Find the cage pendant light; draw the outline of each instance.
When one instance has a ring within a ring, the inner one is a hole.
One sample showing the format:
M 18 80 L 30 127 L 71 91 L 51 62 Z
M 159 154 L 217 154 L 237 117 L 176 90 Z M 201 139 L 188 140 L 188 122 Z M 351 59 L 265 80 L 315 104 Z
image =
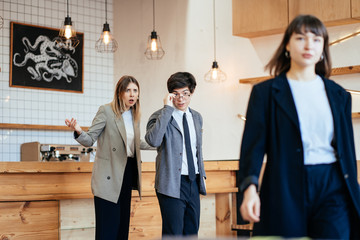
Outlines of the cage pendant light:
M 117 41 L 114 38 L 110 31 L 110 29 L 109 25 L 107 21 L 107 0 L 105 0 L 105 20 L 106 20 L 103 26 L 103 31 L 99 39 L 96 41 L 95 48 L 97 52 L 106 53 L 111 53 L 116 51 L 118 47 Z
M 158 60 L 162 58 L 164 56 L 165 52 L 162 47 L 160 39 L 160 36 L 156 33 L 155 28 L 155 0 L 153 0 L 153 30 L 150 35 L 149 35 L 147 44 L 147 48 L 144 54 L 145 54 L 146 58 L 150 60 Z
M 57 40 L 58 42 L 59 47 L 69 50 L 74 50 L 75 48 L 79 43 L 80 42 L 79 39 L 77 39 L 76 33 L 73 22 L 72 21 L 70 16 L 69 18 L 69 1 L 67 0 L 67 18 L 66 16 L 63 24 L 59 32 L 59 36 Z
M 222 82 L 226 80 L 226 74 L 220 69 L 218 64 L 216 60 L 216 39 L 215 14 L 215 0 L 213 0 L 213 18 L 214 44 L 214 61 L 213 61 L 211 69 L 206 73 L 204 77 L 206 82 L 217 83 Z

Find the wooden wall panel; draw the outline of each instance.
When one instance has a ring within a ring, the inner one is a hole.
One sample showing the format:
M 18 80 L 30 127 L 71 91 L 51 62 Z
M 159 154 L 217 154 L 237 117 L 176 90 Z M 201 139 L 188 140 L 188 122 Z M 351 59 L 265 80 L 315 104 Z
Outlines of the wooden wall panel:
M 142 195 L 145 196 L 154 196 L 155 194 L 154 186 L 155 184 L 155 172 L 143 172 L 142 175 Z M 136 193 L 138 191 L 133 191 L 133 195 L 136 194 L 137 197 L 138 195 L 138 193 Z
M 352 12 L 352 18 L 360 19 L 360 0 L 351 0 Z
M 226 171 L 207 171 L 206 173 L 207 177 L 206 182 L 207 189 L 207 193 L 218 193 L 233 192 L 237 192 L 238 190 L 236 186 L 236 177 L 235 172 L 228 173 L 230 172 Z
M 67 198 L 91 198 L 92 196 L 90 187 L 91 177 L 91 173 L 40 173 L 36 174 L 20 173 L 14 174 L 0 174 L 0 186 L 1 190 L 0 201 L 18 201 L 41 200 L 66 199 Z
M 156 195 L 151 197 L 143 197 L 141 201 L 139 197 L 133 197 L 131 205 L 131 217 L 130 226 L 129 239 L 138 239 L 142 238 L 145 239 L 149 239 L 160 238 L 161 236 L 162 223 L 160 209 Z
M 230 236 L 232 235 L 231 226 L 231 215 L 230 198 L 229 193 L 223 193 L 221 194 L 216 194 L 215 198 L 216 204 L 216 236 L 224 237 L 225 236 Z
M 60 225 L 62 230 L 68 229 L 72 229 L 95 228 L 95 219 L 94 202 L 93 198 L 89 199 L 78 199 L 64 200 L 60 200 Z
M 58 239 L 59 233 L 59 215 L 58 208 L 59 204 L 58 201 L 41 201 L 39 202 L 0 202 L 0 239 L 13 240 L 11 239 L 22 240 L 49 240 Z
M 199 239 L 215 239 L 216 237 L 216 225 L 215 204 L 215 194 L 208 194 L 205 196 L 201 196 L 201 204 L 200 225 L 199 234 L 198 232 Z
M 69 229 L 61 230 L 61 240 L 90 240 L 95 239 L 95 228 L 90 228 L 88 229 L 84 228 L 82 229 Z

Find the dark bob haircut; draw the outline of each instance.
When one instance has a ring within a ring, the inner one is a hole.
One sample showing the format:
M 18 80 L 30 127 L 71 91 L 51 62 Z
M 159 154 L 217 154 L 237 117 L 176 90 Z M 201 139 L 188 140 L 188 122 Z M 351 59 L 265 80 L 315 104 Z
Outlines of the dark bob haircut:
M 179 72 L 172 74 L 168 80 L 167 83 L 168 92 L 171 93 L 176 89 L 188 87 L 190 91 L 190 93 L 193 93 L 196 87 L 196 81 L 194 77 L 191 73 L 185 72 Z

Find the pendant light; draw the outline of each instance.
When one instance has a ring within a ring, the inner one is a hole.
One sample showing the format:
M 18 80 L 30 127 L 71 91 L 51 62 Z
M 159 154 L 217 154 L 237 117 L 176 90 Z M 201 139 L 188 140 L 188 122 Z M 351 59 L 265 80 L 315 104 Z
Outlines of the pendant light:
M 80 41 L 77 38 L 76 33 L 73 22 L 72 21 L 70 16 L 69 18 L 69 1 L 67 0 L 67 18 L 66 16 L 64 22 L 59 32 L 59 36 L 58 40 L 60 44 L 60 48 L 61 47 L 68 50 L 72 50 L 78 45 Z
M 159 34 L 158 36 L 155 30 L 155 0 L 153 0 L 153 30 L 148 38 L 147 48 L 144 54 L 145 54 L 146 58 L 150 60 L 158 60 L 162 58 L 164 56 L 165 52 L 162 47 L 160 39 L 160 38 Z
M 105 0 L 105 20 L 106 20 L 103 26 L 103 31 L 99 39 L 96 41 L 95 48 L 97 52 L 106 53 L 111 53 L 116 51 L 118 47 L 117 41 L 114 38 L 110 31 L 110 29 L 109 25 L 107 21 L 107 0 Z
M 220 69 L 218 64 L 216 60 L 216 36 L 215 17 L 215 0 L 213 0 L 213 19 L 214 37 L 214 61 L 213 61 L 211 69 L 204 75 L 205 81 L 215 83 L 221 82 L 226 80 L 226 74 L 222 71 Z

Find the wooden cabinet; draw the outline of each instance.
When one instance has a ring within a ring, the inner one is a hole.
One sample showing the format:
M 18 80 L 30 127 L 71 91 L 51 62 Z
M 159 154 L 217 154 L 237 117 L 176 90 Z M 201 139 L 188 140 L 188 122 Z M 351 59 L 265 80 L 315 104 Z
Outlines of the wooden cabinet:
M 285 29 L 288 24 L 288 0 L 232 0 L 232 9 L 233 31 L 233 35 L 245 37 L 254 37 L 273 34 L 281 32 Z
M 360 20 L 352 18 L 351 7 L 351 0 L 293 0 L 289 0 L 289 22 L 298 15 L 301 14 L 310 14 L 316 16 L 324 22 L 326 26 L 331 26 L 347 24 L 351 23 L 355 23 Z
M 94 216 L 93 197 L 90 186 L 93 162 L 34 162 L 0 162 L 0 240 L 13 240 L 18 239 L 29 240 L 48 239 L 55 240 L 78 239 L 94 239 Z M 230 236 L 234 234 L 231 230 L 231 212 L 229 212 L 230 194 L 237 192 L 236 181 L 236 175 L 239 165 L 237 160 L 233 161 L 205 161 L 205 170 L 207 174 L 207 194 L 215 194 L 215 204 L 210 204 L 209 208 L 215 207 L 216 211 L 206 211 L 209 213 L 202 213 L 202 229 L 209 231 L 216 228 L 216 233 L 220 236 L 226 235 Z M 142 162 L 142 187 L 143 193 L 141 201 L 134 189 L 132 200 L 129 239 L 161 239 L 161 218 L 159 206 L 154 189 L 155 169 L 155 162 Z M 203 202 L 205 197 L 201 197 Z
M 266 0 L 233 0 L 232 4 L 233 18 L 233 35 L 244 37 L 256 37 L 280 33 L 284 32 L 284 31 L 291 20 L 299 14 L 311 14 L 316 16 L 323 21 L 326 26 L 330 26 L 341 25 L 360 22 L 360 0 L 274 0 L 270 1 Z

